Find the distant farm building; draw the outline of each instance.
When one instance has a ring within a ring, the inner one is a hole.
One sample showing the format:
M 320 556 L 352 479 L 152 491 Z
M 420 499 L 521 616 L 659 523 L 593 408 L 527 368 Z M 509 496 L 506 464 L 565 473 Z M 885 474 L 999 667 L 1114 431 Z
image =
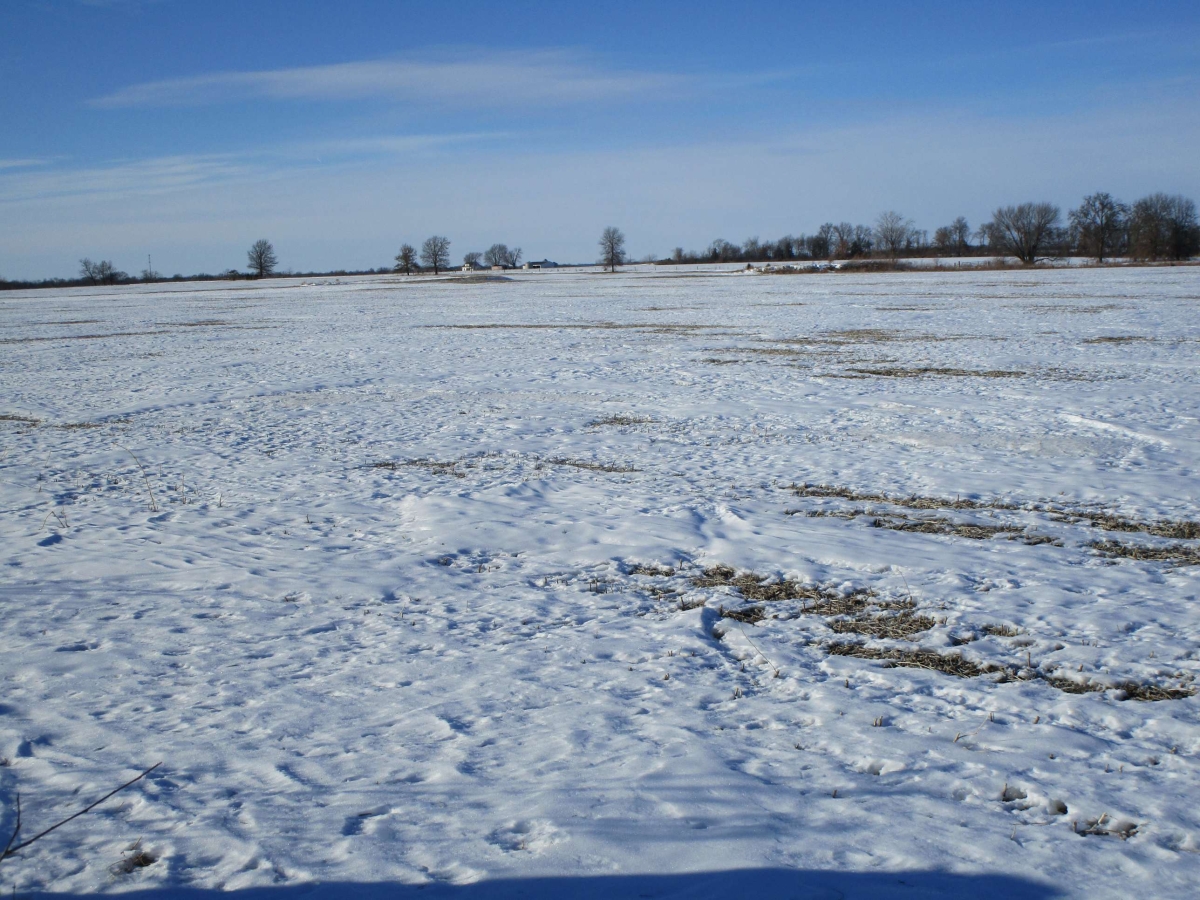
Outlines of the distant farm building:
M 539 261 L 531 261 L 527 262 L 522 266 L 526 270 L 542 269 L 551 268 L 556 268 L 560 265 L 553 261 L 546 259 Z

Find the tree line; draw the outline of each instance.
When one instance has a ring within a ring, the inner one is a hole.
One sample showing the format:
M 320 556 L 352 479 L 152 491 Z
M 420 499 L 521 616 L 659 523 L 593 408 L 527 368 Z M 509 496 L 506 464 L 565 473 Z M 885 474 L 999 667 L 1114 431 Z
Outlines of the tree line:
M 1195 202 L 1185 196 L 1153 193 L 1129 205 L 1102 191 L 1088 196 L 1064 218 L 1060 207 L 1048 202 L 1030 202 L 996 208 L 990 220 L 974 231 L 964 216 L 936 229 L 932 237 L 894 209 L 880 214 L 874 225 L 826 222 L 812 235 L 791 236 L 765 241 L 753 236 L 739 245 L 719 238 L 699 252 L 676 247 L 668 259 L 646 258 L 655 263 L 767 262 L 917 256 L 1007 256 L 1029 265 L 1050 257 L 1085 256 L 1101 262 L 1121 256 L 1140 261 L 1185 260 L 1200 254 L 1200 229 Z M 138 278 L 116 268 L 110 260 L 94 261 L 86 257 L 80 260 L 79 278 L 36 281 L 0 281 L 0 289 L 184 280 L 182 274 L 166 278 L 147 267 Z M 389 271 L 411 274 L 428 271 L 438 274 L 450 267 L 450 239 L 435 234 L 424 241 L 419 251 L 412 244 L 403 243 L 391 268 L 302 274 L 315 275 L 377 274 Z M 520 267 L 523 249 L 496 242 L 487 251 L 465 253 L 462 264 L 465 269 Z M 278 259 L 271 241 L 260 239 L 246 252 L 250 277 L 267 278 L 278 270 Z M 611 272 L 626 262 L 625 235 L 610 225 L 600 238 L 600 264 Z M 227 279 L 247 276 L 232 268 L 218 275 L 197 274 L 185 280 Z
M 1101 262 L 1120 256 L 1142 261 L 1186 260 L 1200 253 L 1200 228 L 1195 202 L 1183 196 L 1155 193 L 1128 205 L 1102 191 L 1088 196 L 1064 218 L 1060 207 L 1048 202 L 1030 202 L 996 208 L 990 220 L 974 231 L 964 216 L 935 230 L 931 241 L 927 232 L 894 210 L 882 213 L 873 225 L 825 222 L 813 235 L 787 236 L 767 242 L 753 236 L 740 245 L 719 238 L 702 251 L 687 251 L 678 246 L 664 263 L 752 262 L 927 256 L 1011 256 L 1026 264 L 1053 257 L 1084 256 Z

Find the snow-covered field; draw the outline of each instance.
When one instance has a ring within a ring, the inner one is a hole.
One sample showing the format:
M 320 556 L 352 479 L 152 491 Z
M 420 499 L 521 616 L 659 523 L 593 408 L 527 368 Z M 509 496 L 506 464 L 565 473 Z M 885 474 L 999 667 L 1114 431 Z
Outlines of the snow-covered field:
M 0 832 L 8 839 L 20 791 L 27 837 L 160 760 L 160 770 L 0 866 L 0 892 L 209 891 L 281 886 L 258 896 L 410 896 L 517 897 L 1193 897 L 1200 875 L 1200 621 L 1200 417 L 1200 268 L 815 276 L 523 273 L 509 282 L 378 278 L 312 285 L 284 281 L 0 294 Z M 122 872 L 136 840 L 154 864 Z

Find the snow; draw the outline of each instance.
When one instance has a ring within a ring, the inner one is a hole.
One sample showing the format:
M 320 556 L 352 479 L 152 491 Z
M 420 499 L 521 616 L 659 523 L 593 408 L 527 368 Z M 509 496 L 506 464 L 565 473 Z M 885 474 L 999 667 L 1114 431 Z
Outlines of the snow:
M 83 289 L 0 294 L 0 758 L 0 834 L 11 831 L 19 791 L 28 836 L 160 760 L 164 765 L 139 784 L 0 865 L 0 886 L 20 892 L 216 891 L 275 886 L 312 896 L 374 896 L 423 885 L 421 896 L 1191 897 L 1200 878 L 1200 695 L 1146 702 L 1126 698 L 1122 684 L 1188 689 L 1199 671 L 1198 564 L 1104 555 L 1097 540 L 1186 554 L 1198 541 L 1093 525 L 1102 514 L 1147 524 L 1200 519 L 1200 268 L 739 277 L 698 272 L 518 273 L 505 283 L 385 277 Z M 834 631 L 851 618 L 814 614 L 812 599 L 748 600 L 732 585 L 695 583 L 714 565 L 820 588 L 828 600 L 873 590 L 867 615 L 929 615 L 935 624 L 904 641 Z M 999 670 L 970 678 L 828 652 L 836 643 L 954 655 Z M 936 531 L 947 524 L 1011 527 L 984 539 Z M 137 840 L 157 861 L 128 873 L 119 866 Z M 746 624 L 720 614 L 757 605 L 765 618 Z M 1054 678 L 1103 689 L 1073 694 Z

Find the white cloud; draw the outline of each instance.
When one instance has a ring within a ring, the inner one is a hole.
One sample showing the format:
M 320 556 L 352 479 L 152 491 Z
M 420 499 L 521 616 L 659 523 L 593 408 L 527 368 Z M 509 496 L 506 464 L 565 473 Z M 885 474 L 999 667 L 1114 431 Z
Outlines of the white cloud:
M 0 158 L 0 171 L 8 169 L 25 168 L 48 165 L 52 160 L 43 158 L 24 158 L 8 159 Z
M 447 59 L 365 61 L 264 71 L 228 72 L 132 85 L 90 102 L 99 108 L 124 108 L 198 105 L 253 99 L 282 100 L 335 100 L 386 98 L 421 103 L 457 103 L 479 108 L 579 103 L 679 88 L 685 80 L 675 75 L 607 69 L 592 60 L 562 51 L 542 51 L 523 53 L 466 53 Z
M 475 133 L 387 136 L 353 139 L 337 139 L 289 144 L 238 153 L 166 156 L 139 160 L 119 160 L 100 165 L 5 174 L 2 169 L 47 164 L 44 160 L 0 160 L 0 205 L 57 201 L 72 202 L 98 198 L 126 201 L 138 196 L 185 191 L 200 187 L 233 184 L 249 180 L 268 181 L 316 167 L 327 170 L 366 159 L 445 150 L 453 146 L 503 139 L 506 133 Z

